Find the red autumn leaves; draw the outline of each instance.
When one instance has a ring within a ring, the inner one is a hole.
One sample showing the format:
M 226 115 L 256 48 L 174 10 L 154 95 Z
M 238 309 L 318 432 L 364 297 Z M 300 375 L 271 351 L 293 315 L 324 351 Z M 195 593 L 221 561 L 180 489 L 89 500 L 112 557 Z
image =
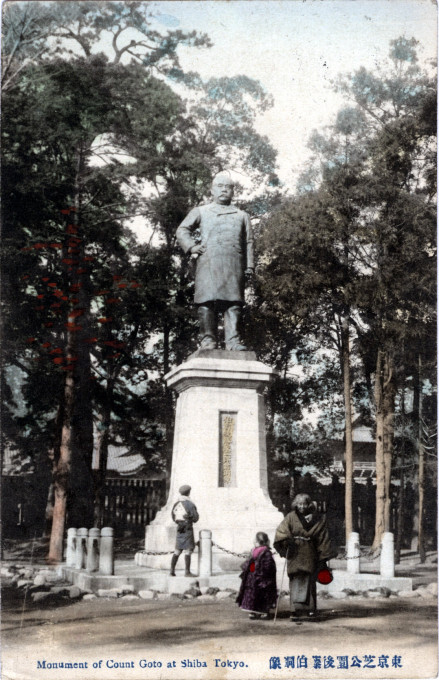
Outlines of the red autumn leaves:
M 40 304 L 34 308 L 39 312 L 47 310 L 50 314 L 58 315 L 67 313 L 67 320 L 62 327 L 69 333 L 78 333 L 84 329 L 80 322 L 85 312 L 84 308 L 72 307 L 79 304 L 79 298 L 71 295 L 79 295 L 82 288 L 82 281 L 71 283 L 66 293 L 51 276 L 43 276 L 40 281 L 46 285 L 46 292 L 37 292 L 36 297 Z M 96 259 L 91 255 L 81 255 L 81 247 L 82 239 L 78 236 L 79 226 L 69 223 L 64 230 L 68 236 L 65 243 L 50 243 L 38 242 L 21 249 L 25 251 L 42 251 L 49 248 L 65 250 L 61 259 L 62 264 L 66 265 L 64 271 L 71 272 L 78 276 L 86 274 L 87 270 L 83 263 L 91 263 Z M 142 285 L 135 281 L 130 281 L 116 273 L 113 277 L 113 289 L 104 289 L 93 292 L 93 297 L 105 297 L 105 305 L 113 305 L 122 302 L 121 298 L 114 295 L 114 287 L 120 291 L 138 288 Z M 63 370 L 73 370 L 79 357 L 63 356 L 63 349 L 59 347 L 52 348 L 52 342 L 45 342 L 40 344 L 41 348 L 47 351 L 53 364 Z M 101 343 L 103 347 L 120 350 L 125 347 L 126 343 L 115 340 L 106 340 Z M 104 315 L 97 318 L 97 322 L 101 325 L 111 324 L 115 317 Z M 81 342 L 91 345 L 100 342 L 97 337 L 80 338 Z M 76 211 L 74 206 L 61 210 L 61 214 L 67 216 Z M 105 359 L 114 359 L 122 355 L 121 351 L 117 351 L 112 354 L 106 354 Z M 54 321 L 44 321 L 43 326 L 48 329 L 54 328 Z M 38 342 L 37 338 L 31 337 L 26 341 L 32 345 Z M 20 279 L 29 280 L 29 275 L 25 274 Z M 52 302 L 50 300 L 51 296 L 56 299 Z M 38 356 L 34 359 L 40 360 Z

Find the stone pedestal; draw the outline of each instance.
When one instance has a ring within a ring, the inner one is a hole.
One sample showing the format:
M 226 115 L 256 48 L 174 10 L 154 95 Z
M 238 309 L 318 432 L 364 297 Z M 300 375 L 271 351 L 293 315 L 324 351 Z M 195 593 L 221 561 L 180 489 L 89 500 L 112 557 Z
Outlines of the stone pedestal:
M 174 550 L 176 526 L 171 517 L 171 510 L 178 497 L 178 489 L 184 483 L 193 487 L 190 496 L 199 511 L 200 521 L 193 527 L 197 541 L 200 530 L 211 530 L 213 543 L 236 553 L 246 553 L 252 548 L 256 531 L 266 531 L 272 542 L 275 530 L 284 517 L 273 505 L 268 495 L 265 432 L 265 409 L 263 392 L 275 371 L 256 360 L 254 352 L 234 352 L 219 350 L 200 350 L 165 376 L 168 385 L 178 392 L 169 500 L 146 530 L 145 551 L 163 551 Z M 220 550 L 213 545 L 213 571 L 236 569 L 243 560 Z M 170 557 L 139 554 L 135 557 L 137 564 L 158 568 L 169 568 Z

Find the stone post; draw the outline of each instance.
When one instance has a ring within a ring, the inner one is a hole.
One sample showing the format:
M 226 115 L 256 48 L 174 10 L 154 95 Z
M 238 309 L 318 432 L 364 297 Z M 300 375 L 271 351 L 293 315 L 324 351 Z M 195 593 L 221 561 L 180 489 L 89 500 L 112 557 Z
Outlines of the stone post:
M 77 569 L 81 569 L 85 568 L 86 564 L 87 548 L 87 544 L 88 528 L 80 528 L 77 530 L 76 543 L 76 555 L 75 566 Z
M 77 537 L 76 539 L 77 532 L 77 528 L 69 528 L 67 532 L 67 538 L 66 561 L 66 567 L 75 567 L 76 561 L 76 549 Z
M 97 528 L 92 528 L 89 530 L 88 541 L 87 559 L 86 566 L 86 570 L 90 572 L 97 571 L 99 566 L 99 546 L 100 530 Z
M 99 559 L 99 573 L 107 575 L 114 575 L 114 565 L 113 542 L 113 528 L 109 527 L 104 527 L 101 531 L 101 537 Z
M 212 576 L 212 532 L 209 530 L 201 530 L 199 533 L 199 553 L 198 560 L 199 564 L 198 571 L 199 576 Z
M 389 532 L 385 532 L 382 537 L 380 560 L 380 572 L 381 576 L 386 577 L 394 577 L 395 573 L 394 562 L 394 538 L 393 533 Z
M 352 532 L 349 537 L 347 544 L 347 572 L 354 574 L 360 573 L 360 552 L 359 533 Z

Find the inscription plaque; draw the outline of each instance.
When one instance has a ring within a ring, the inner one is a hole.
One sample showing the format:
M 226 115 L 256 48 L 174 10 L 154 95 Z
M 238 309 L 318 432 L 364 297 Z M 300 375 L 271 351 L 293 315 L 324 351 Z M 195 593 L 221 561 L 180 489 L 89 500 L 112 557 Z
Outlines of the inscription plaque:
M 219 487 L 232 487 L 236 486 L 236 438 L 237 416 L 237 412 L 220 412 L 220 425 L 219 432 L 220 436 L 219 447 Z

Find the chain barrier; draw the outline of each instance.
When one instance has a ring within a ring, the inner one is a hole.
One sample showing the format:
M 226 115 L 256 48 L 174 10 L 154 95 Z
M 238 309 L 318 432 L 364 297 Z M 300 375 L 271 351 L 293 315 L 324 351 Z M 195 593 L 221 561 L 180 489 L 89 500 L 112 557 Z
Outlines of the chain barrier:
M 138 552 L 140 552 L 140 554 L 151 555 L 156 555 L 154 556 L 161 555 L 170 555 L 174 553 L 174 550 L 168 551 L 149 551 L 143 550 Z
M 230 550 L 226 549 L 212 541 L 212 546 L 216 546 L 219 550 L 231 555 L 241 558 L 249 557 L 249 553 L 236 553 Z
M 381 552 L 381 546 L 373 551 L 369 549 L 364 548 L 359 550 L 359 554 L 352 556 L 348 556 L 346 551 L 338 554 L 334 559 L 346 560 L 364 558 L 371 560 L 375 559 L 380 556 Z
M 348 556 L 346 550 L 338 554 L 334 559 L 342 560 L 346 560 L 362 558 L 373 560 L 380 556 L 381 552 L 381 546 L 373 551 L 366 548 L 360 549 L 359 554 L 360 555 Z M 212 546 L 216 547 L 221 551 L 239 558 L 244 558 L 248 557 L 249 553 L 237 553 L 227 549 L 212 541 Z M 151 555 L 155 556 L 160 555 L 170 555 L 174 553 L 174 550 L 168 551 L 151 551 L 141 550 L 139 554 Z M 294 536 L 294 539 L 306 541 L 310 541 L 311 539 L 307 537 L 298 536 Z M 197 541 L 196 545 L 198 545 Z

